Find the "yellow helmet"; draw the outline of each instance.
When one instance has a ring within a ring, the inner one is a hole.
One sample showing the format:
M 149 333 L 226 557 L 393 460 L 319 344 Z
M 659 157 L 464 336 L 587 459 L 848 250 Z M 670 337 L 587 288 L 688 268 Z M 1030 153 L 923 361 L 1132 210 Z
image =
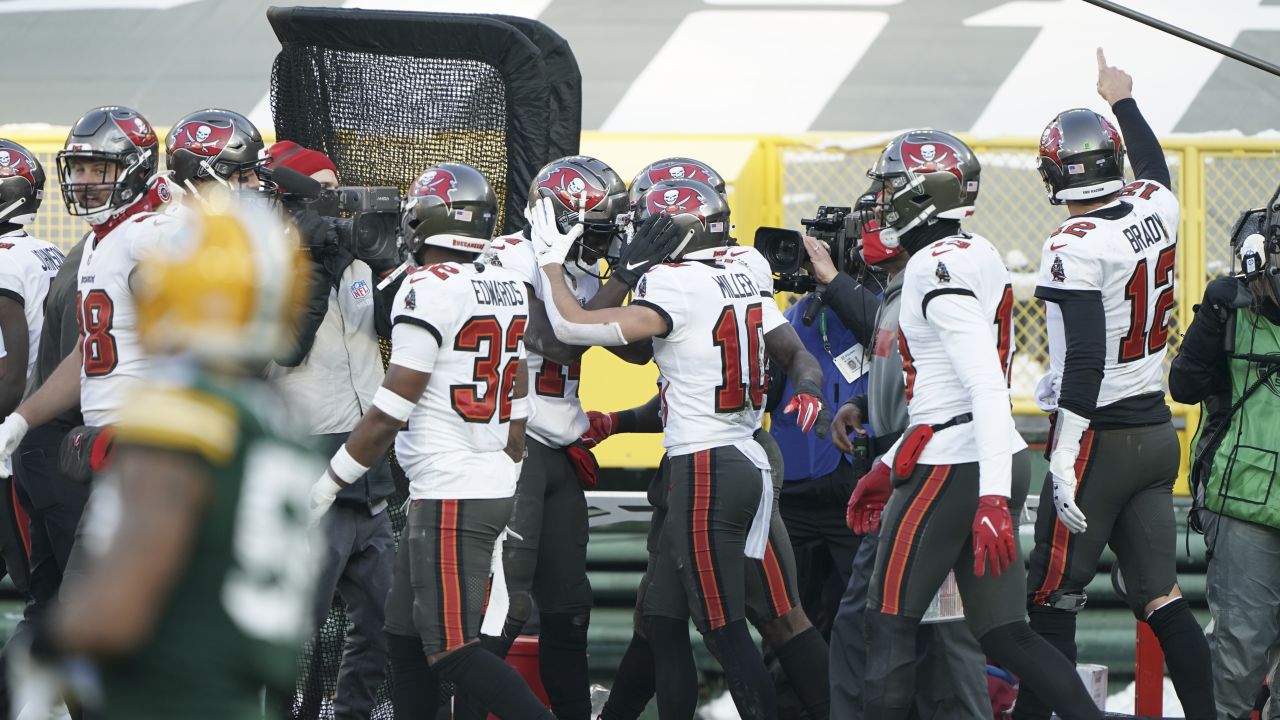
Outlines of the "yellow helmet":
M 182 354 L 216 360 L 259 360 L 274 357 L 292 342 L 295 323 L 302 309 L 308 282 L 296 230 L 273 209 L 241 203 L 227 195 L 198 205 L 184 218 L 178 231 L 139 262 L 135 278 L 139 338 L 144 348 L 152 354 Z

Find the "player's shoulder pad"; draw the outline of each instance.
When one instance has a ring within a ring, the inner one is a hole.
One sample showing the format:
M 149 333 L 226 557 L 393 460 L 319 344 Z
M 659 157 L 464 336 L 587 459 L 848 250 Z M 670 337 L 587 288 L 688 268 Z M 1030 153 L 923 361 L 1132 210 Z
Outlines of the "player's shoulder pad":
M 410 268 L 396 295 L 391 308 L 392 317 L 402 314 L 418 314 L 430 304 L 452 304 L 452 300 L 447 299 L 453 294 L 462 290 L 463 283 L 456 280 L 464 274 L 469 275 L 460 264 L 451 262 L 419 266 Z
M 1138 179 L 1127 184 L 1119 193 L 1119 197 L 1138 201 L 1147 200 L 1157 200 L 1178 202 L 1177 196 L 1171 188 L 1157 181 L 1148 179 Z
M 1056 253 L 1079 257 L 1088 257 L 1107 247 L 1101 240 L 1105 230 L 1099 230 L 1109 225 L 1104 218 L 1092 218 L 1088 216 L 1074 216 L 1064 219 L 1045 240 L 1042 245 L 1042 251 L 1046 254 Z M 1130 211 L 1125 209 L 1126 214 Z
M 993 261 L 1000 262 L 999 257 L 990 242 L 981 236 L 966 234 L 941 239 L 913 254 L 908 262 L 905 279 L 923 280 L 931 286 L 967 285 L 966 278 L 979 271 L 987 263 Z
M 188 387 L 172 386 L 152 386 L 139 389 L 122 408 L 116 428 L 116 442 L 194 453 L 215 465 L 225 464 L 232 458 L 237 448 L 241 414 L 230 401 L 211 393 Z
M 480 263 L 504 267 L 515 273 L 525 282 L 536 286 L 537 282 L 535 275 L 539 272 L 533 243 L 520 232 L 496 237 L 481 254 Z
M 756 248 L 749 246 L 729 246 L 726 250 L 722 260 L 727 266 L 732 267 L 736 265 L 744 267 L 757 285 L 763 291 L 771 291 L 773 287 L 773 277 L 772 270 L 767 259 Z

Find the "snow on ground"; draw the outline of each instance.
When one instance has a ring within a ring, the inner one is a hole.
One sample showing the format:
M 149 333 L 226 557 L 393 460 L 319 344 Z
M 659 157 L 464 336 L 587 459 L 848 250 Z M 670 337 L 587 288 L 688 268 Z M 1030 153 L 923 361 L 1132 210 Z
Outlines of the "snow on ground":
M 702 720 L 741 720 L 729 694 L 725 692 L 712 700 L 700 709 L 699 716 Z M 1134 713 L 1135 683 L 1130 683 L 1127 687 L 1115 694 L 1108 697 L 1106 710 L 1111 712 Z M 1170 680 L 1165 678 L 1164 685 L 1163 716 L 1167 718 L 1178 718 L 1185 717 Z
M 1120 692 L 1108 697 L 1106 710 L 1111 712 L 1134 713 L 1135 691 L 1135 683 L 1131 683 Z M 1163 696 L 1163 707 L 1162 716 L 1168 718 L 1180 718 L 1185 716 L 1170 679 L 1166 677 L 1164 681 Z

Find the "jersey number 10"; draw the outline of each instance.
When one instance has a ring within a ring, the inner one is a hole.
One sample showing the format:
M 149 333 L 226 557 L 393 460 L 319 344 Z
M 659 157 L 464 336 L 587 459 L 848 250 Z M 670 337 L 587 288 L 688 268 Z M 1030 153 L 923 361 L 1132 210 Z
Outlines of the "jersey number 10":
M 763 370 L 763 312 L 761 303 L 753 303 L 744 309 L 747 346 L 747 377 L 744 382 L 738 317 L 736 308 L 731 305 L 725 307 L 713 327 L 712 341 L 720 350 L 722 365 L 722 382 L 717 386 L 715 394 L 715 412 L 720 413 L 730 413 L 763 407 L 767 382 Z

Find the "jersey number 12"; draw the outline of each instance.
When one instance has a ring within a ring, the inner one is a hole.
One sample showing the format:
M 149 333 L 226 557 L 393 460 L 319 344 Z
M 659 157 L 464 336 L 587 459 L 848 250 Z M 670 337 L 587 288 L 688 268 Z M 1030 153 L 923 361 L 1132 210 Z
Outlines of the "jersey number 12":
M 1134 362 L 1164 349 L 1168 340 L 1168 325 L 1174 301 L 1174 271 L 1176 246 L 1169 246 L 1160 252 L 1155 261 L 1154 284 L 1149 276 L 1147 259 L 1139 260 L 1124 289 L 1126 298 L 1130 303 L 1131 315 L 1129 328 L 1119 343 L 1119 363 Z M 1158 293 L 1154 303 L 1149 302 L 1149 292 Z M 1150 310 L 1152 317 L 1147 316 Z

